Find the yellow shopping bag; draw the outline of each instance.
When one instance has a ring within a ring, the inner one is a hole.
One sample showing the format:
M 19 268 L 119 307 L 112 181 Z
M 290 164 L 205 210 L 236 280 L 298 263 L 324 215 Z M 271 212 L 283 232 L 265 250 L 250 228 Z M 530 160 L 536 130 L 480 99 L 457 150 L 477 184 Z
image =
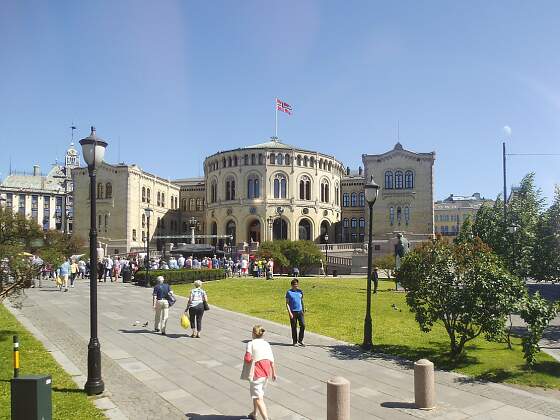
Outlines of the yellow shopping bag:
M 185 329 L 187 329 L 190 327 L 190 323 L 188 315 L 184 312 L 181 316 L 180 322 L 182 327 Z
M 61 286 L 63 283 L 63 281 L 61 277 L 59 276 L 57 276 L 56 279 L 56 284 L 57 286 Z

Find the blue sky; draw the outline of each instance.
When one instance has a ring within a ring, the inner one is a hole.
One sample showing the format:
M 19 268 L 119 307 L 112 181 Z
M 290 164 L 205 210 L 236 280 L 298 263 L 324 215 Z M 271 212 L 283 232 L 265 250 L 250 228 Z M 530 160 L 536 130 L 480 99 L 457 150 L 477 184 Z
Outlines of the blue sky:
M 294 116 L 279 115 L 279 137 L 287 143 L 331 154 L 353 169 L 361 164 L 361 153 L 383 153 L 394 146 L 400 121 L 400 141 L 406 149 L 422 152 L 436 151 L 435 177 L 436 197 L 477 192 L 491 198 L 501 191 L 501 143 L 505 124 L 513 130 L 507 148 L 516 153 L 560 153 L 560 3 L 552 1 L 387 2 L 367 1 L 162 1 L 49 1 L 3 0 L 0 16 L 0 173 L 7 175 L 10 156 L 13 168 L 27 171 L 37 162 L 45 169 L 68 147 L 71 122 L 78 126 L 77 139 L 87 135 L 91 124 L 110 144 L 106 156 L 108 161 L 134 163 L 164 177 L 177 178 L 201 175 L 203 158 L 217 151 L 262 142 L 274 134 L 274 98 L 278 96 L 293 106 Z M 560 182 L 560 157 L 510 157 L 507 184 L 517 183 L 526 172 L 536 171 L 538 186 L 551 198 L 554 184 Z

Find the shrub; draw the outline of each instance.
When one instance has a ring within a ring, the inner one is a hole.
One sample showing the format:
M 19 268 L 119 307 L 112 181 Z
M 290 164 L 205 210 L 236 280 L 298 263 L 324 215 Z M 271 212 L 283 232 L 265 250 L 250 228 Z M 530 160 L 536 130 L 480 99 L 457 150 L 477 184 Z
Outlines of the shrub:
M 305 274 L 311 267 L 320 265 L 324 257 L 319 247 L 312 241 L 307 241 L 301 240 L 295 241 L 284 240 L 280 241 L 264 242 L 259 247 L 258 256 L 266 258 L 272 257 L 277 265 L 281 267 L 288 268 L 298 267 L 301 274 Z
M 195 280 L 208 281 L 225 278 L 226 276 L 225 270 L 221 269 L 203 269 L 199 270 L 195 269 L 182 269 L 178 270 L 150 270 L 148 280 L 146 277 L 146 270 L 140 270 L 135 275 L 135 280 L 140 284 L 145 285 L 149 283 L 153 287 L 156 283 L 156 278 L 160 275 L 164 277 L 167 284 L 182 284 L 193 283 Z

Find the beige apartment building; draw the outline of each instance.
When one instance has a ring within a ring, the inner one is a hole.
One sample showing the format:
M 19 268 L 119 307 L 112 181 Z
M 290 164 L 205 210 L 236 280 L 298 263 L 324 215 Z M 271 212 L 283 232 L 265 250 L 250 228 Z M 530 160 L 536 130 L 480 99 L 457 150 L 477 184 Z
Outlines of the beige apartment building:
M 452 194 L 444 200 L 437 201 L 434 206 L 435 234 L 452 239 L 457 236 L 464 221 L 470 216 L 473 221 L 476 216 L 476 213 L 484 203 L 488 203 L 492 205 L 494 201 L 481 197 L 480 193 L 475 193 L 470 196 L 462 196 Z
M 341 222 L 337 225 L 336 236 L 331 242 L 348 243 L 362 243 L 366 240 L 365 235 L 365 206 L 364 183 L 365 180 L 363 171 L 361 167 L 356 171 L 352 171 L 347 167 L 346 172 L 341 181 L 342 192 L 341 205 L 342 215 Z

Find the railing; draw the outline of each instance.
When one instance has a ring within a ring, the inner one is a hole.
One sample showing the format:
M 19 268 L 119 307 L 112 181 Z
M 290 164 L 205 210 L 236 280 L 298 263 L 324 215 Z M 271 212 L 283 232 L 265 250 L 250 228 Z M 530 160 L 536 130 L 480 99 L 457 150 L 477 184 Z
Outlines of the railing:
M 352 251 L 358 249 L 364 249 L 364 244 L 362 243 L 334 243 L 332 244 L 318 244 L 320 250 L 324 252 L 328 247 L 328 251 L 348 251 L 348 250 Z
M 348 257 L 344 257 L 332 256 L 329 255 L 327 258 L 327 263 L 333 265 L 352 266 L 352 258 Z

